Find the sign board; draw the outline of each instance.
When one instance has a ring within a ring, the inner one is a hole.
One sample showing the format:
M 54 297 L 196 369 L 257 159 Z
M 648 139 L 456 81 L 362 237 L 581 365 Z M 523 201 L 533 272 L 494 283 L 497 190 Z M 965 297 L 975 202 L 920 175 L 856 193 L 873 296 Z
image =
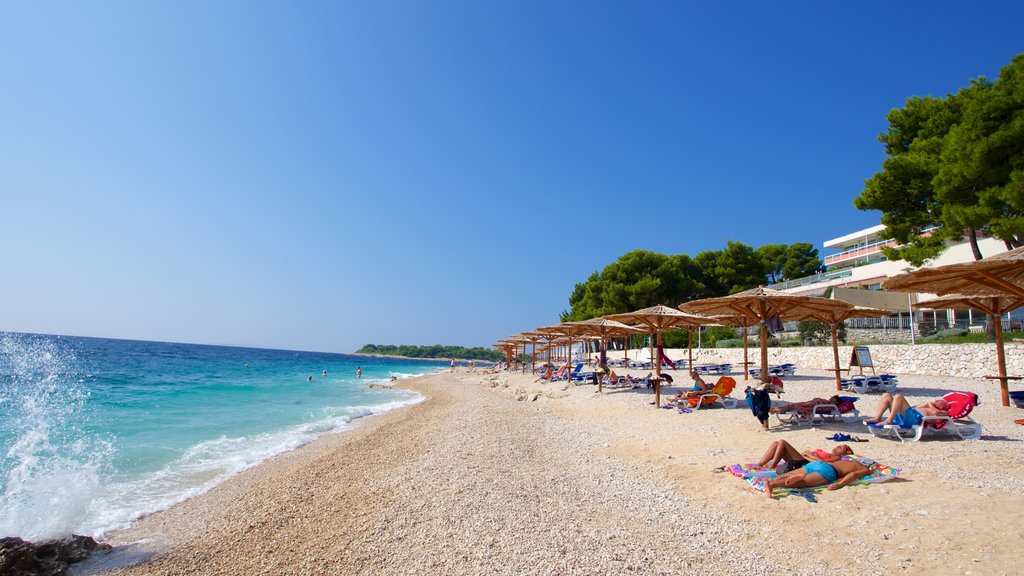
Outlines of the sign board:
M 851 355 L 849 372 L 850 370 L 852 373 L 852 367 L 857 366 L 860 370 L 860 374 L 863 374 L 863 367 L 871 367 L 873 376 L 875 373 L 874 368 L 869 348 L 865 346 L 854 346 Z

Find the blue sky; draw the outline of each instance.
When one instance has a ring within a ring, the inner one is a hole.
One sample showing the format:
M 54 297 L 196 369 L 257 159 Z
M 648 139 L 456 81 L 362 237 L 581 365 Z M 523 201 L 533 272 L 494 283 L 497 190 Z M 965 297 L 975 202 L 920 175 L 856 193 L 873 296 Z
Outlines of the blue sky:
M 878 213 L 856 211 L 851 201 L 881 164 L 885 114 L 912 95 L 946 95 L 981 74 L 991 78 L 1023 48 L 1021 3 L 894 2 L 438 2 L 195 2 L 5 3 L 0 10 L 0 234 L 4 262 L 0 285 L 0 330 L 350 352 L 365 343 L 488 345 L 498 338 L 556 321 L 574 284 L 634 248 L 694 255 L 734 240 L 753 245 L 822 241 L 878 223 Z

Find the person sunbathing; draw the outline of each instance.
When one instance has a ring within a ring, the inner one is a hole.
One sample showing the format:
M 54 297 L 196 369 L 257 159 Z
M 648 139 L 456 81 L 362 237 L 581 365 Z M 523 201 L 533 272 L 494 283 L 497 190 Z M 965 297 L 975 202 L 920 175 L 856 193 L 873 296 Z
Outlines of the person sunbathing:
M 800 452 L 785 440 L 775 440 L 770 446 L 759 462 L 757 466 L 776 469 L 780 474 L 803 467 L 810 462 L 818 461 L 830 463 L 838 461 L 844 456 L 853 454 L 853 450 L 848 445 L 842 444 L 837 446 L 830 452 L 819 449 Z M 780 462 L 785 463 L 780 466 Z
M 680 390 L 673 399 L 674 402 L 691 398 L 696 398 L 706 393 L 711 390 L 713 386 L 705 382 L 696 371 L 691 371 L 689 376 L 693 379 L 694 383 L 693 387 L 689 390 Z
M 908 428 L 920 424 L 925 416 L 948 416 L 949 403 L 941 398 L 914 407 L 910 405 L 902 393 L 894 396 L 886 392 L 882 397 L 875 417 L 863 420 L 865 424 L 874 424 L 883 425 L 894 424 Z M 887 410 L 889 415 L 885 417 Z
M 770 413 L 781 413 L 795 411 L 802 417 L 810 417 L 816 406 L 829 404 L 838 405 L 841 400 L 837 394 L 827 399 L 819 398 L 814 398 L 808 401 L 784 404 L 772 407 L 769 410 Z
M 545 372 L 538 378 L 534 381 L 537 382 L 551 380 L 555 374 L 550 364 L 545 365 Z
M 811 461 L 803 467 L 780 475 L 776 478 L 766 481 L 764 488 L 765 494 L 770 500 L 773 496 L 773 489 L 783 487 L 797 489 L 814 487 L 829 484 L 828 489 L 833 490 L 840 488 L 870 473 L 870 469 L 860 461 L 854 460 L 838 460 L 833 462 Z

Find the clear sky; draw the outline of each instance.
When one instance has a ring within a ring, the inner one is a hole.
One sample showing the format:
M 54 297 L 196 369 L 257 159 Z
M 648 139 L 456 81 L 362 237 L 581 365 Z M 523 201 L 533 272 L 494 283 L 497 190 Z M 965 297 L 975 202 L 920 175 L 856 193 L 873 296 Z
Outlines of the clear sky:
M 319 1 L 178 1 L 170 2 L 5 2 L 0 10 L 0 330 L 347 352 L 365 343 L 487 345 L 512 333 L 556 322 L 574 285 L 634 248 L 693 255 L 737 241 L 752 245 L 822 241 L 878 223 L 879 213 L 856 211 L 851 202 L 884 158 L 876 136 L 886 128 L 885 114 L 913 95 L 944 95 L 983 75 L 993 78 L 1024 46 L 1024 2 L 799 2 Z

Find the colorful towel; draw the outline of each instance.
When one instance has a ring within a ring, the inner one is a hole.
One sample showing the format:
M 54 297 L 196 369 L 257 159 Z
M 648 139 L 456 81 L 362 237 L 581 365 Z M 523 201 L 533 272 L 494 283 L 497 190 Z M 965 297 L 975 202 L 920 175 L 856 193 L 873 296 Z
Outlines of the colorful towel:
M 748 482 L 754 490 L 763 491 L 766 480 L 777 477 L 774 470 L 760 467 L 755 464 L 735 464 L 729 467 L 730 473 Z M 884 482 L 896 478 L 900 473 L 902 469 L 890 467 L 876 462 L 869 466 L 870 473 L 859 479 L 849 484 L 849 486 Z M 778 495 L 790 493 L 803 493 L 824 491 L 828 488 L 828 484 L 810 488 L 797 489 L 781 487 L 774 489 L 773 493 Z M 861 458 L 857 456 L 846 456 L 842 458 L 851 460 Z

